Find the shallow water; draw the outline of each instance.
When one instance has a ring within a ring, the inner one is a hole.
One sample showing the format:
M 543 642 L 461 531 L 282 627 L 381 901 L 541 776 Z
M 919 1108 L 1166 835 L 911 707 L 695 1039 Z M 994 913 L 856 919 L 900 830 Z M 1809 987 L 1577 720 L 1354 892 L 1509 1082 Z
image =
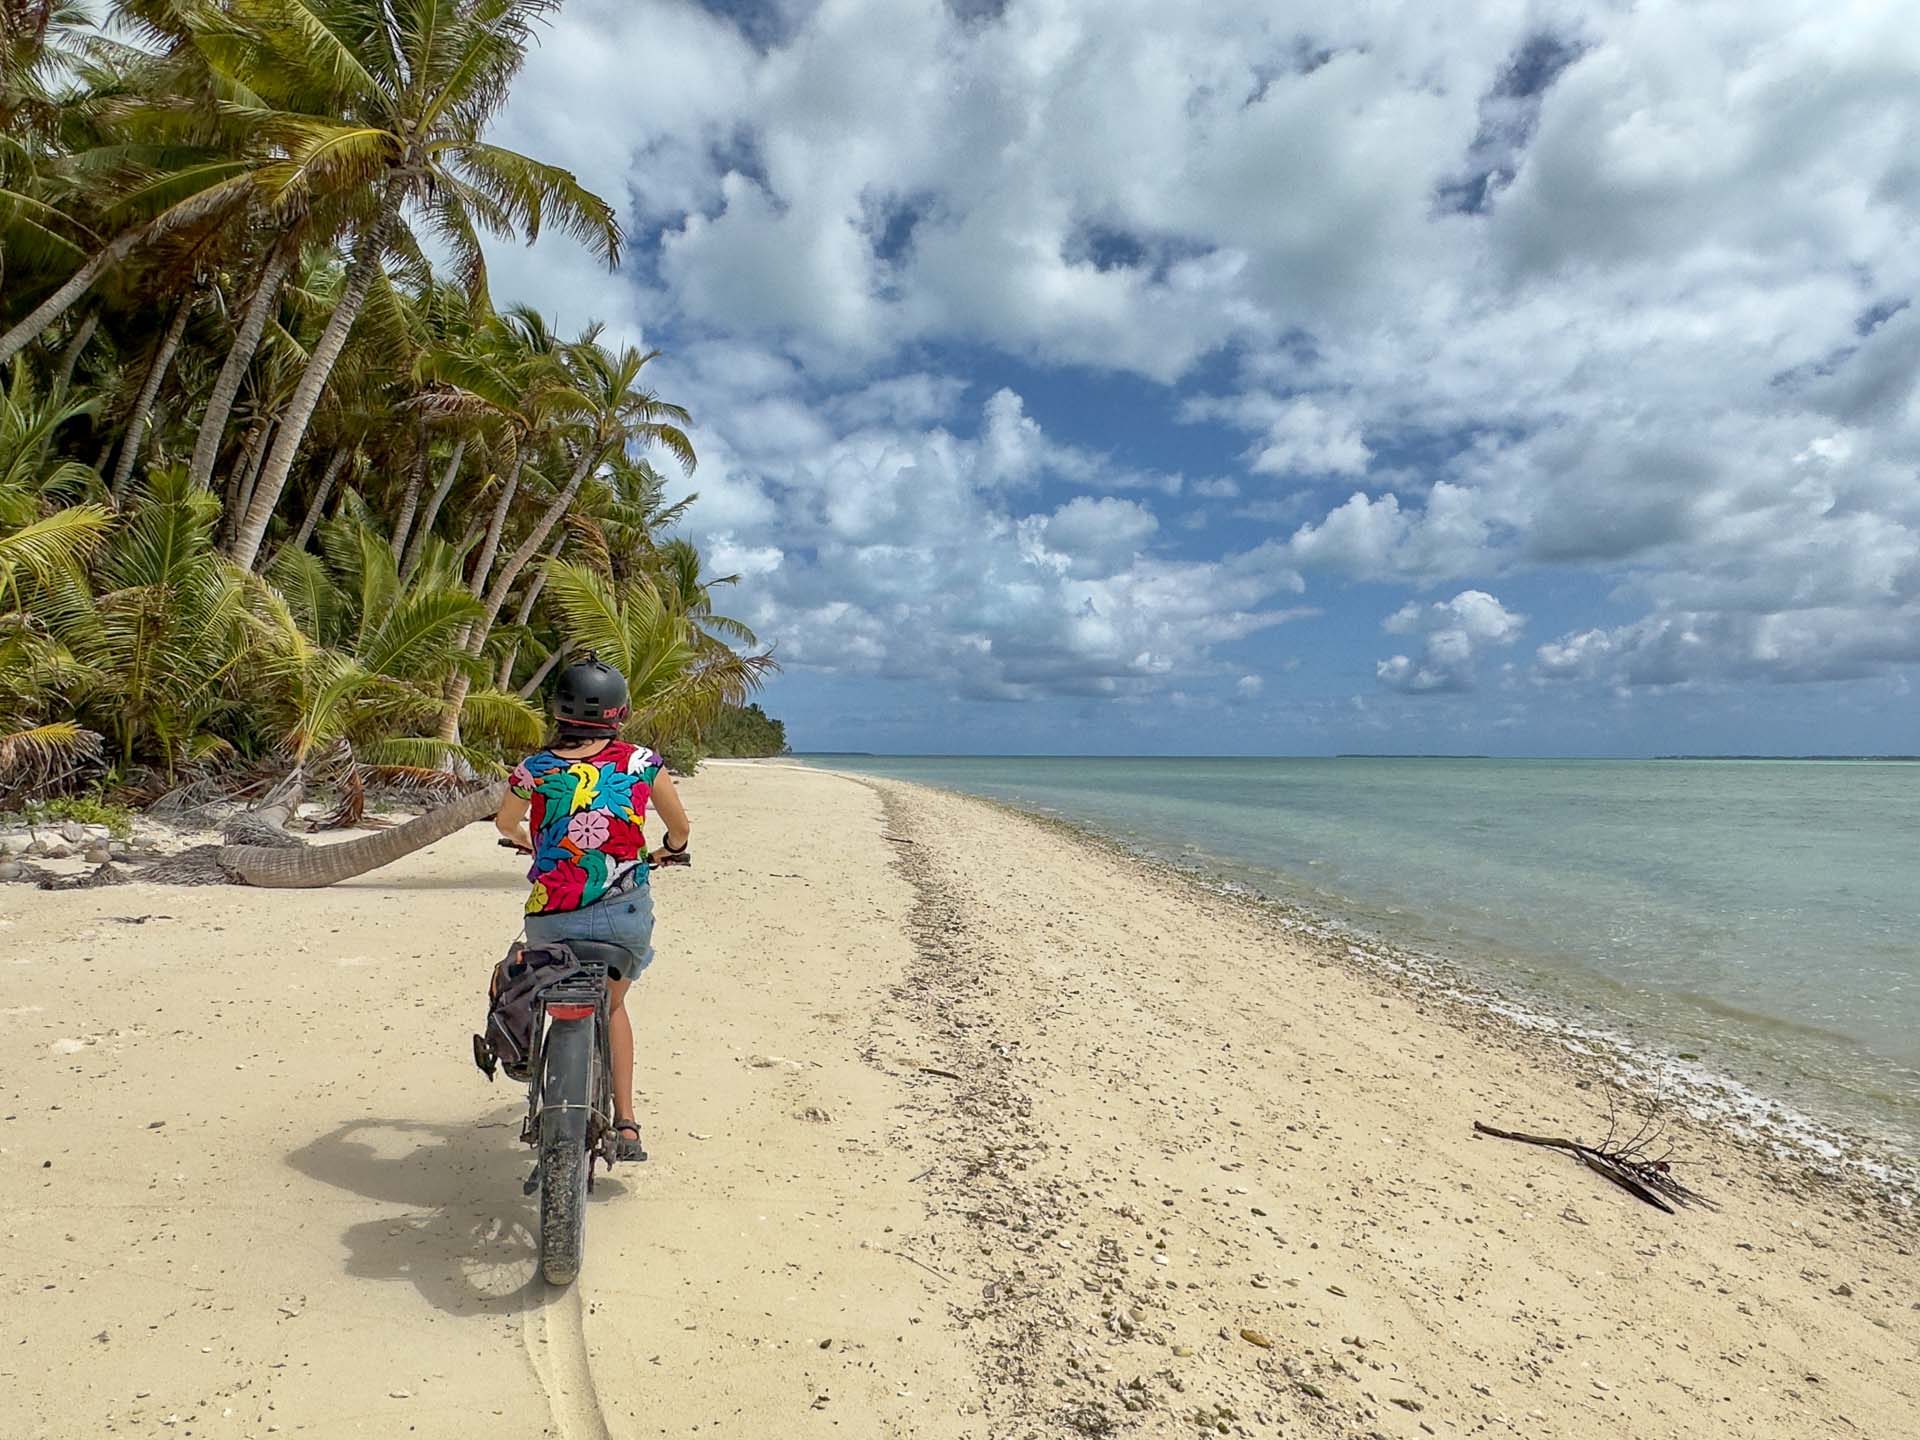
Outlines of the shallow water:
M 961 789 L 1085 823 L 1136 848 L 1178 859 L 1456 962 L 1497 992 L 1542 1003 L 1718 1070 L 1817 1117 L 1868 1131 L 1920 1156 L 1920 764 L 1899 762 L 831 757 L 819 764 Z

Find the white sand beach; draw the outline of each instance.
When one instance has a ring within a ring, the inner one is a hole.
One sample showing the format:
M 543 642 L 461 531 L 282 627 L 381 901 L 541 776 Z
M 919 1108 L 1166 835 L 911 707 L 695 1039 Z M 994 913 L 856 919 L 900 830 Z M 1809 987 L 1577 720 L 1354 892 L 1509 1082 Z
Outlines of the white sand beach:
M 659 961 L 633 993 L 649 1163 L 617 1169 L 592 1200 L 584 1274 L 564 1292 L 536 1280 L 518 1088 L 484 1081 L 466 1055 L 488 969 L 513 933 L 523 886 L 514 861 L 478 826 L 384 871 L 313 893 L 135 885 L 61 893 L 0 889 L 0 1392 L 6 1437 L 186 1436 L 441 1437 L 1228 1435 L 1626 1437 L 1910 1437 L 1920 1405 L 1920 1234 L 1896 1213 L 1682 1122 L 1679 1173 L 1722 1208 L 1660 1215 L 1559 1153 L 1472 1136 L 1472 1121 L 1593 1139 L 1605 1126 L 1605 1098 L 1565 1062 L 1371 974 L 1247 906 L 1047 825 L 965 798 L 783 765 L 710 765 L 681 787 L 695 821 L 695 868 L 656 877 Z

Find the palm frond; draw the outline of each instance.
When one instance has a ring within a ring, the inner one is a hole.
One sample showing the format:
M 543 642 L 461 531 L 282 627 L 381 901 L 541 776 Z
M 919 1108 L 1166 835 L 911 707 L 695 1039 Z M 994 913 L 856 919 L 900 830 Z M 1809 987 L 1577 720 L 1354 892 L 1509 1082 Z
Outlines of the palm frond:
M 344 598 L 329 576 L 327 567 L 322 557 L 284 545 L 267 567 L 267 577 L 285 600 L 293 621 L 301 632 L 323 643 L 329 643 L 340 634 Z
M 580 184 L 571 172 L 502 147 L 484 143 L 455 141 L 446 145 L 459 171 L 475 191 L 491 200 L 531 244 L 548 222 L 617 269 L 623 235 L 610 204 Z
M 396 736 L 370 741 L 355 748 L 369 764 L 382 769 L 402 768 L 415 772 L 451 773 L 446 768 L 449 760 L 458 759 L 477 774 L 488 777 L 498 777 L 506 773 L 507 768 L 497 756 L 477 747 L 424 736 Z
M 46 785 L 52 778 L 100 755 L 103 737 L 68 719 L 8 730 L 0 728 L 0 792 L 35 789 Z
M 524 751 L 537 747 L 546 731 L 547 721 L 542 711 L 517 695 L 490 688 L 476 688 L 469 691 L 461 706 L 461 732 L 465 736 L 486 741 L 500 749 Z
M 457 647 L 457 638 L 480 614 L 483 606 L 463 588 L 413 588 L 360 646 L 361 661 L 374 672 L 397 677 L 438 679 L 446 673 Z
M 60 570 L 79 565 L 99 544 L 113 526 L 113 515 L 101 505 L 89 504 L 63 508 L 0 537 L 0 579 L 22 570 L 43 581 Z

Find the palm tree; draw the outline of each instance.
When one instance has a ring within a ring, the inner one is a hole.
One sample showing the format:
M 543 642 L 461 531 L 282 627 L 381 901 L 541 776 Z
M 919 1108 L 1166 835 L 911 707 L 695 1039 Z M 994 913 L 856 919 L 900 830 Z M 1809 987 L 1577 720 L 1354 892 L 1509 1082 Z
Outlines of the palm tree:
M 262 99 L 256 129 L 285 156 L 260 171 L 261 189 L 273 206 L 297 204 L 314 191 L 352 188 L 377 197 L 355 232 L 344 291 L 314 349 L 230 551 L 236 564 L 252 566 L 325 384 L 366 299 L 406 208 L 418 212 L 452 250 L 460 278 L 476 293 L 485 285 L 479 232 L 532 239 L 552 223 L 616 264 L 621 236 L 610 207 L 564 170 L 485 142 L 484 129 L 504 101 L 545 0 L 232 0 L 232 25 L 211 35 L 215 64 Z
M 566 519 L 566 528 L 557 529 L 544 559 L 551 562 L 570 541 L 583 562 L 619 581 L 657 564 L 654 536 L 672 528 L 698 497 L 692 493 L 673 503 L 665 500 L 666 480 L 647 460 L 621 452 L 611 456 L 599 472 L 589 478 Z M 528 624 L 550 575 L 547 563 L 541 563 L 526 584 L 501 657 L 495 683 L 503 689 L 509 687 L 522 642 L 534 638 Z M 518 693 L 531 695 L 567 650 L 564 642 L 550 649 Z M 736 577 L 724 577 L 708 584 L 729 583 Z M 745 632 L 745 643 L 756 643 L 750 632 Z
M 578 422 L 569 438 L 574 462 L 568 482 L 510 557 L 487 594 L 481 629 L 488 629 L 519 574 L 575 500 L 587 478 L 603 464 L 630 447 L 660 446 L 668 451 L 689 475 L 698 463 L 692 444 L 683 427 L 692 423 L 686 408 L 663 400 L 640 386 L 643 369 L 661 353 L 626 346 L 616 353 L 600 345 L 593 330 L 568 349 L 567 366 L 573 381 L 568 393 L 574 400 Z
M 95 707 L 99 728 L 107 734 L 122 765 L 149 758 L 170 774 L 183 762 L 233 750 L 214 722 L 239 711 L 243 700 L 239 683 L 247 667 L 247 590 L 242 573 L 216 556 L 211 537 L 219 503 L 210 494 L 192 489 L 182 468 L 149 472 L 149 489 L 103 548 L 96 593 L 80 594 L 81 578 L 57 608 L 56 634 L 78 661 L 105 678 L 106 690 Z
M 42 336 L 99 281 L 147 246 L 217 232 L 255 195 L 255 171 L 269 157 L 217 102 L 181 17 L 165 1 L 140 7 L 123 1 L 119 11 L 140 30 L 144 43 L 118 44 L 96 33 L 68 37 L 54 69 L 81 77 L 82 89 L 64 97 L 40 95 L 34 113 L 52 108 L 64 133 L 36 151 L 10 140 L 0 196 L 0 220 L 10 250 L 41 261 L 39 280 L 59 279 L 34 308 L 0 336 L 0 364 Z M 59 5 L 54 10 L 77 32 L 86 7 Z
M 26 367 L 16 367 L 0 398 L 0 519 L 24 524 L 36 508 L 55 500 L 69 500 L 98 487 L 98 474 L 91 468 L 59 456 L 53 445 L 55 434 L 67 423 L 97 411 L 97 399 L 76 399 L 62 390 L 43 397 Z
M 61 154 L 60 135 L 63 114 L 62 73 L 80 53 L 92 31 L 91 18 L 81 4 L 51 0 L 0 0 L 0 242 L 0 281 L 11 280 L 5 265 L 24 255 L 30 263 L 63 268 L 84 258 L 72 239 L 70 226 L 46 192 L 43 171 Z
M 628 675 L 635 711 L 626 728 L 657 745 L 666 737 L 686 733 L 691 722 L 705 723 L 725 705 L 742 703 L 775 666 L 771 656 L 701 655 L 690 620 L 676 613 L 644 577 L 617 585 L 587 567 L 554 561 L 551 584 L 568 630 L 583 647 L 594 649 Z M 504 785 L 496 781 L 393 829 L 337 844 L 293 849 L 228 846 L 212 851 L 207 858 L 223 872 L 252 886 L 314 889 L 385 866 L 496 812 L 504 796 Z
M 560 614 L 561 627 L 578 648 L 594 651 L 626 676 L 633 702 L 628 729 L 658 745 L 675 736 L 696 734 L 728 704 L 742 704 L 777 666 L 770 654 L 743 655 L 704 642 L 696 624 L 648 577 L 615 583 L 585 566 L 558 560 L 551 565 L 550 586 Z
M 431 277 L 419 296 L 406 307 L 413 334 L 413 351 L 406 406 L 415 416 L 415 443 L 409 477 L 392 529 L 391 543 L 397 563 L 419 547 L 413 545 L 416 518 L 422 518 L 421 539 L 431 527 L 434 513 L 455 480 L 464 450 L 464 435 L 455 440 L 451 461 L 435 489 L 428 515 L 420 517 L 420 499 L 429 464 L 435 456 L 429 428 L 438 420 L 445 424 L 450 417 L 431 375 L 430 356 L 451 346 L 470 344 L 477 328 L 493 316 L 485 295 L 475 296 Z
M 48 621 L 61 612 L 53 597 L 73 589 L 74 580 L 111 531 L 112 515 L 99 503 L 61 503 L 98 491 L 98 475 L 90 468 L 57 457 L 50 445 L 55 430 L 92 409 L 92 402 L 38 396 L 24 367 L 17 367 L 0 400 L 0 793 L 47 783 L 67 768 L 98 753 L 100 737 L 71 718 L 71 695 L 94 678 L 50 631 Z
M 503 779 L 480 787 L 449 804 L 424 813 L 398 826 L 341 843 L 293 848 L 272 848 L 257 846 L 213 846 L 207 858 L 215 870 L 248 885 L 271 888 L 319 888 L 381 868 L 496 813 L 504 799 L 507 785 Z
M 505 474 L 493 503 L 470 584 L 476 600 L 485 596 L 504 527 L 527 466 L 551 436 L 553 426 L 584 403 L 571 389 L 564 361 L 566 348 L 536 310 L 515 305 L 476 329 L 463 343 L 442 343 L 428 348 L 416 373 L 434 389 L 433 405 L 450 417 L 483 423 L 497 431 L 504 451 Z
M 506 561 L 484 598 L 482 612 L 470 635 L 469 650 L 478 657 L 483 651 L 500 610 L 516 579 L 574 502 L 589 474 L 629 446 L 661 445 L 690 473 L 698 461 L 683 426 L 691 423 L 686 409 L 641 388 L 642 371 L 660 354 L 626 346 L 616 353 L 598 343 L 596 326 L 567 349 L 565 360 L 571 383 L 562 393 L 576 418 L 566 439 L 572 451 L 572 470 L 568 480 Z M 464 685 L 457 677 L 441 733 L 449 740 L 456 736 Z
M 201 488 L 209 488 L 232 408 L 280 300 L 282 289 L 297 267 L 301 252 L 300 229 L 291 227 L 276 238 L 265 256 L 265 262 L 242 310 L 235 332 L 202 414 L 189 467 L 190 482 Z
M 674 537 L 652 548 L 651 576 L 670 608 L 690 621 L 704 646 L 739 644 L 753 646 L 759 643 L 756 635 L 744 622 L 714 612 L 712 591 L 718 586 L 737 585 L 740 575 L 711 576 L 705 573 L 699 550 L 688 540 Z
M 490 309 L 478 240 L 561 224 L 613 259 L 620 239 L 607 208 L 560 171 L 486 144 L 484 137 L 545 0 L 110 0 L 116 39 L 68 0 L 0 0 L 0 351 L 12 361 L 0 374 L 0 791 L 74 784 L 78 765 L 107 767 L 108 782 L 280 762 L 297 781 L 316 767 L 489 775 L 536 740 L 542 717 L 523 699 L 573 646 L 598 644 L 636 673 L 641 719 L 655 741 L 698 732 L 719 705 L 749 692 L 772 662 L 712 598 L 732 577 L 706 575 L 692 546 L 662 538 L 693 497 L 672 504 L 644 452 L 661 445 L 692 470 L 687 414 L 643 388 L 650 354 L 602 345 L 597 327 L 569 342 L 527 308 Z M 215 847 L 207 864 L 255 883 L 321 883 L 383 863 L 496 807 L 498 788 L 485 786 L 452 806 L 366 841 L 308 851 Z M 432 275 L 412 226 L 425 223 L 454 260 L 449 282 Z M 284 507 L 290 542 L 271 550 L 263 539 Z M 511 694 L 522 652 L 537 666 Z
M 344 742 L 358 759 L 376 766 L 421 767 L 437 758 L 446 746 L 422 733 L 438 723 L 444 680 L 454 669 L 474 669 L 459 640 L 478 606 L 459 579 L 457 554 L 435 541 L 411 581 L 402 581 L 392 558 L 390 541 L 357 515 L 347 514 L 324 527 L 321 556 L 289 548 L 278 552 L 266 576 L 273 586 L 262 645 L 276 680 L 273 703 L 278 746 L 297 768 Z M 489 750 L 464 752 L 469 768 L 499 772 L 498 753 L 537 745 L 544 723 L 539 713 L 516 698 L 482 690 L 473 696 L 467 719 L 469 733 L 489 742 Z
M 190 295 L 176 302 L 171 319 L 157 342 L 124 433 L 110 489 L 114 503 L 118 505 L 125 497 L 134 468 L 147 439 L 147 424 L 162 385 L 182 342 L 191 313 L 193 301 Z

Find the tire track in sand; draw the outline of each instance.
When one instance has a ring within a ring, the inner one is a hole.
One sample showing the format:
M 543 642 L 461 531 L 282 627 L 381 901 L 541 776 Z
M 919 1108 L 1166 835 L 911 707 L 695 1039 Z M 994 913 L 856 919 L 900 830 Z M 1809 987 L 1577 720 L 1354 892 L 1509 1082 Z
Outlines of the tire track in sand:
M 555 1434 L 562 1440 L 612 1440 L 591 1370 L 584 1335 L 582 1303 L 576 1283 L 557 1296 L 536 1273 L 530 1283 L 546 1292 L 544 1303 L 534 1303 L 521 1311 L 522 1343 L 547 1404 Z

